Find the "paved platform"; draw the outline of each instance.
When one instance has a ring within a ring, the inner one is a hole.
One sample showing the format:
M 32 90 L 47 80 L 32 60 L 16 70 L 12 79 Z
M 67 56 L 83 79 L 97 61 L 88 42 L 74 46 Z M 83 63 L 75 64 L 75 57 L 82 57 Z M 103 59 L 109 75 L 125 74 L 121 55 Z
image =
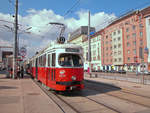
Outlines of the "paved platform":
M 43 91 L 31 80 L 29 76 L 25 76 L 25 78 L 21 79 L 14 79 L 6 78 L 6 75 L 4 74 L 0 74 L 0 113 L 62 113 L 62 112 L 58 107 Z
M 62 113 L 62 112 L 58 107 L 42 90 L 34 83 L 30 77 L 26 75 L 25 78 L 21 79 L 14 79 L 6 78 L 6 75 L 1 73 L 0 74 L 0 113 Z M 136 92 L 142 95 L 149 96 L 150 92 L 150 85 L 145 85 L 128 82 L 122 81 L 112 80 L 100 78 L 91 78 L 87 75 L 85 75 L 85 80 L 89 80 L 99 82 L 110 84 L 123 88 L 129 90 L 134 90 L 134 92 Z

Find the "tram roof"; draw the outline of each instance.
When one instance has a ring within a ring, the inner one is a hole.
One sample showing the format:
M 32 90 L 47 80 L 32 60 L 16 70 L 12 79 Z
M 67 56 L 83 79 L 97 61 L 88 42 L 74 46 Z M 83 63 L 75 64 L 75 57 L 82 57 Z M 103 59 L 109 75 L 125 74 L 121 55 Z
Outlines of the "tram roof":
M 56 42 L 51 42 L 47 47 L 40 51 L 39 52 L 37 55 L 38 56 L 40 54 L 44 53 L 46 51 L 53 49 L 59 49 L 72 48 L 82 48 L 82 46 L 71 43 L 68 43 L 60 44 Z
M 49 44 L 47 48 L 44 50 L 51 49 L 58 49 L 71 48 L 83 48 L 81 46 L 71 43 L 66 43 L 62 44 L 56 43 L 52 43 L 54 44 Z

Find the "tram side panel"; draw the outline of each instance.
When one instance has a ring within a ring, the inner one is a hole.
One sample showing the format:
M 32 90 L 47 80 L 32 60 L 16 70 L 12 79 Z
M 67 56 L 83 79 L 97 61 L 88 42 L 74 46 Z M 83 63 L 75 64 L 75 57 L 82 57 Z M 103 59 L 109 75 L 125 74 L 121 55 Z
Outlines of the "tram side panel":
M 47 68 L 45 67 L 40 67 L 38 68 L 39 70 L 38 80 L 42 82 L 42 83 L 46 85 L 46 78 L 47 72 L 46 74 Z

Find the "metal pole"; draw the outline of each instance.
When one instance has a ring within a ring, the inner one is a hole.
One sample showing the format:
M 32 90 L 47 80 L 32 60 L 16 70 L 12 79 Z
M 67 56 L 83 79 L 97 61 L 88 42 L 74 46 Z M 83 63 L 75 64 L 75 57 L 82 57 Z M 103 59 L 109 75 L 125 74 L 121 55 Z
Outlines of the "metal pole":
M 103 45 L 103 71 L 104 69 L 104 65 L 105 67 L 104 62 L 104 36 L 102 40 L 103 42 L 102 41 Z M 105 73 L 105 72 L 104 71 L 104 73 Z
M 89 65 L 89 69 L 90 79 L 91 77 L 91 46 L 90 33 L 90 10 L 88 13 L 88 57 Z
M 14 42 L 13 55 L 13 78 L 17 77 L 16 76 L 16 68 L 17 62 L 16 64 L 17 58 L 18 54 L 17 56 L 18 52 L 17 54 L 17 35 L 18 31 L 17 33 L 18 27 L 18 0 L 16 0 L 15 9 L 15 21 L 14 25 L 15 29 L 15 33 L 14 36 L 15 34 L 14 38 Z

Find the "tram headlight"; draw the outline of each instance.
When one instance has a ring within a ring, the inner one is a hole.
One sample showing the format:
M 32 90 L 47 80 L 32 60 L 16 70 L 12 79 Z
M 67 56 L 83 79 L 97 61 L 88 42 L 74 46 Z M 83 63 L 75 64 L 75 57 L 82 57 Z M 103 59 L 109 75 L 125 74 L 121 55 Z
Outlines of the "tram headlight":
M 72 76 L 71 78 L 72 80 L 76 80 L 76 76 Z

